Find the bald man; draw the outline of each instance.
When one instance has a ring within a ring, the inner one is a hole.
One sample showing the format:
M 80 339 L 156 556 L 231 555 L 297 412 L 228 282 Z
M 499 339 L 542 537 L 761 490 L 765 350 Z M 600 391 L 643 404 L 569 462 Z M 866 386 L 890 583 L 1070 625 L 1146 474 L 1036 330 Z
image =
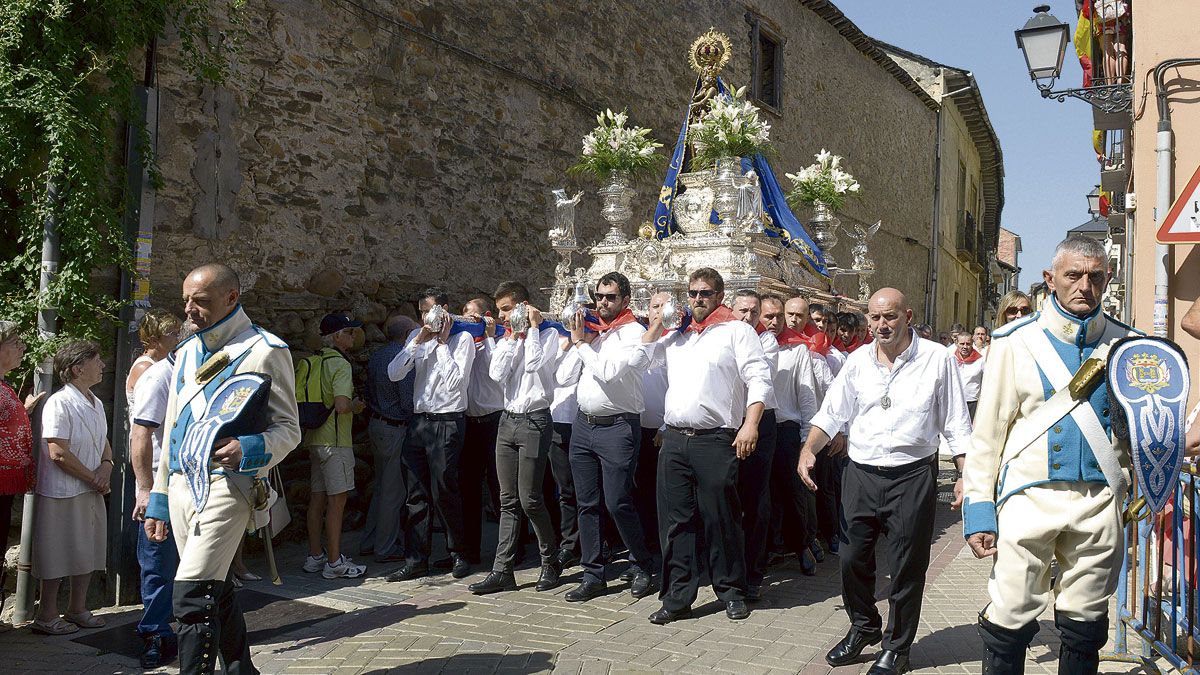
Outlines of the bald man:
M 169 440 L 169 461 L 161 461 L 146 512 L 145 531 L 151 541 L 164 541 L 170 526 L 180 557 L 173 588 L 174 613 L 180 625 L 178 635 L 181 673 L 212 673 L 219 654 L 226 673 L 255 673 L 244 618 L 236 600 L 230 565 L 247 529 L 254 525 L 255 486 L 264 486 L 268 471 L 301 442 L 292 361 L 286 342 L 251 323 L 240 304 L 239 278 L 228 266 L 214 263 L 196 268 L 185 277 L 182 292 L 185 315 L 197 332 L 177 347 L 163 427 Z M 224 436 L 218 427 L 216 438 L 208 441 L 206 407 L 226 383 L 237 388 L 220 407 L 223 417 L 244 400 L 254 401 L 255 375 L 270 377 L 264 405 L 241 415 L 259 423 Z
M 833 434 L 848 426 L 849 463 L 844 473 L 842 503 L 845 521 L 840 556 L 844 604 L 852 624 L 846 636 L 825 657 L 835 667 L 854 663 L 866 647 L 883 641 L 883 649 L 868 672 L 872 675 L 897 675 L 910 668 L 908 655 L 918 627 L 926 570 L 929 564 L 937 486 L 939 436 L 945 436 L 960 470 L 971 427 L 959 374 L 940 345 L 917 337 L 911 328 L 912 312 L 902 292 L 886 287 L 870 297 L 867 316 L 875 341 L 851 353 L 828 391 L 801 452 L 798 470 L 810 490 L 819 490 L 813 479 L 815 460 Z M 881 536 L 886 538 L 885 552 L 892 576 L 887 630 L 875 605 L 875 547 Z

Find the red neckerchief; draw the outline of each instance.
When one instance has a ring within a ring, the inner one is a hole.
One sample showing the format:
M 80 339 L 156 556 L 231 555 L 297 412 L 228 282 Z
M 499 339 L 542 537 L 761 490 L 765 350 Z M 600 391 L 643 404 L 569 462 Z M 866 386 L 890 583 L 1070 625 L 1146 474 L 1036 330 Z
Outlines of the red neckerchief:
M 804 336 L 797 332 L 789 328 L 785 327 L 782 332 L 776 336 L 777 342 L 780 348 L 787 348 L 799 344 L 808 344 Z
M 693 317 L 687 328 L 687 330 L 701 334 L 705 329 L 718 324 L 738 320 L 736 316 L 732 310 L 724 305 L 720 305 L 708 315 L 704 321 L 698 321 Z
M 832 343 L 827 335 L 810 322 L 805 327 L 800 333 L 789 328 L 784 330 L 784 335 L 790 334 L 795 336 L 794 338 L 788 337 L 786 344 L 804 344 L 808 347 L 809 351 L 823 356 L 827 355 Z M 785 338 L 781 334 L 779 341 L 781 346 L 785 346 Z
M 958 364 L 963 365 L 970 364 L 983 358 L 983 354 L 977 350 L 973 348 L 970 356 L 966 358 L 962 358 L 958 349 L 957 348 L 953 351 Z
M 761 336 L 767 329 L 764 324 L 760 322 L 755 325 L 755 330 L 756 334 Z
M 865 343 L 856 336 L 849 345 L 845 345 L 839 337 L 833 345 L 840 350 L 848 354 L 863 346 Z
M 585 322 L 588 326 L 598 333 L 603 334 L 611 330 L 627 324 L 637 322 L 637 318 L 629 308 L 625 308 L 611 323 L 606 323 L 597 313 L 594 318 L 588 317 Z

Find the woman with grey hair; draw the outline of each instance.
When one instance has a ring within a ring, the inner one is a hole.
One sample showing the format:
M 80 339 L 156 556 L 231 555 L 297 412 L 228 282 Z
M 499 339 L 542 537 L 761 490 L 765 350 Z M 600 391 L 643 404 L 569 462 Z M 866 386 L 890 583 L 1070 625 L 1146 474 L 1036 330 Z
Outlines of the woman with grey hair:
M 18 325 L 10 321 L 0 321 L 0 544 L 7 548 L 11 519 L 11 513 L 15 496 L 27 492 L 33 487 L 36 475 L 33 453 L 31 424 L 25 407 L 14 388 L 5 379 L 8 373 L 19 365 L 25 352 L 25 345 L 19 333 Z
M 103 404 L 90 390 L 102 380 L 104 367 L 99 345 L 90 341 L 73 341 L 62 346 L 54 357 L 54 368 L 63 386 L 47 399 L 42 416 L 42 449 L 39 460 L 33 544 L 33 575 L 41 580 L 40 605 L 32 627 L 35 632 L 54 635 L 72 633 L 81 628 L 97 628 L 105 625 L 104 620 L 92 615 L 85 606 L 92 571 L 105 569 L 106 514 L 103 496 L 109 492 L 113 464 L 111 447 L 107 439 L 107 423 Z M 57 598 L 61 580 L 70 577 L 70 602 L 66 613 L 59 618 Z

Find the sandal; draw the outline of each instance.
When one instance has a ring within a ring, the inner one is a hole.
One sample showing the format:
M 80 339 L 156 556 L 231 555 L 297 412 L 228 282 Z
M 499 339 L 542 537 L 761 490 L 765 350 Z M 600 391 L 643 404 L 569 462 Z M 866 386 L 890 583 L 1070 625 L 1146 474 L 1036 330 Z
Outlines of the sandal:
M 79 631 L 79 626 L 73 623 L 67 621 L 60 617 L 57 617 L 51 621 L 34 620 L 31 625 L 31 630 L 35 633 L 46 635 L 62 635 L 69 634 Z
M 99 628 L 103 627 L 107 624 L 104 619 L 94 616 L 90 611 L 78 614 L 67 613 L 62 616 L 66 621 L 70 622 L 82 628 Z

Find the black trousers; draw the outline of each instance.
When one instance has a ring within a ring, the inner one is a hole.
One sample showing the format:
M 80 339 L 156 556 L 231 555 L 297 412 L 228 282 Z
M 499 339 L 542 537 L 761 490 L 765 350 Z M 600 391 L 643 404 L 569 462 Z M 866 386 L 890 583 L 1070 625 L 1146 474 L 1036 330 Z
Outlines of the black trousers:
M 653 556 L 658 556 L 661 552 L 657 514 L 656 489 L 656 480 L 659 450 L 654 441 L 659 429 L 641 428 L 639 453 L 634 478 L 634 502 L 638 513 L 647 547 Z
M 691 436 L 669 429 L 664 432 L 663 444 L 659 454 L 657 494 L 663 556 L 662 569 L 663 589 L 660 595 L 665 608 L 675 611 L 690 607 L 696 599 L 700 577 L 699 540 L 703 537 L 710 576 L 716 596 L 723 601 L 744 600 L 746 591 L 744 539 L 741 527 L 741 506 L 737 491 L 739 463 L 732 445 L 736 433 L 731 429 L 722 429 L 713 433 Z
M 766 566 L 766 547 L 770 530 L 771 504 L 770 482 L 777 444 L 777 430 L 775 409 L 763 410 L 758 428 L 759 436 L 755 451 L 741 462 L 738 471 L 738 494 L 742 509 L 742 526 L 745 542 L 745 563 L 747 584 L 751 587 L 761 586 Z
M 465 554 L 462 503 L 458 472 L 465 431 L 465 418 L 461 414 L 449 419 L 435 419 L 428 414 L 418 413 L 411 420 L 401 455 L 408 494 L 406 505 L 408 550 L 406 556 L 410 562 L 426 563 L 431 555 L 433 511 L 435 507 L 445 526 L 448 551 Z
M 487 415 L 465 418 L 465 432 L 462 450 L 459 457 L 459 477 L 463 516 L 463 554 L 472 564 L 478 564 L 481 559 L 484 484 L 486 484 L 494 513 L 499 514 L 499 485 L 496 477 L 495 450 L 496 437 L 501 411 Z
M 827 544 L 839 538 L 844 528 L 844 520 L 842 510 L 842 476 L 849 460 L 845 454 L 834 456 L 830 454 L 828 445 L 824 450 L 817 455 L 814 471 L 818 491 L 815 495 L 809 494 L 815 515 L 814 525 L 817 534 Z
M 795 421 L 779 422 L 776 454 L 771 476 L 771 496 L 774 513 L 780 516 L 780 530 L 785 550 L 799 556 L 811 545 L 816 527 L 813 493 L 804 484 L 797 471 L 799 455 L 801 447 L 801 425 Z
M 560 533 L 560 550 L 567 550 L 575 554 L 579 554 L 579 542 L 580 534 L 578 518 L 579 509 L 570 455 L 570 450 L 572 443 L 572 424 L 568 423 L 554 422 L 549 453 L 550 472 L 557 487 L 557 518 L 551 512 L 552 518 Z
M 633 563 L 645 570 L 652 570 L 652 560 L 633 498 L 633 485 L 640 443 L 640 416 L 636 413 L 625 415 L 612 425 L 592 425 L 580 414 L 574 423 L 570 447 L 570 462 L 578 503 L 579 538 L 582 552 L 581 559 L 585 581 L 606 582 L 603 548 L 602 503 L 610 515 L 622 541 L 628 549 Z
M 888 626 L 883 632 L 883 648 L 906 653 L 914 641 L 918 626 L 934 525 L 937 465 L 935 457 L 892 468 L 881 468 L 850 462 L 843 475 L 843 504 L 846 523 L 840 555 L 844 604 L 852 624 L 864 632 L 880 631 L 882 620 L 875 603 L 876 547 L 881 536 L 886 539 L 885 551 L 892 578 L 889 600 Z

